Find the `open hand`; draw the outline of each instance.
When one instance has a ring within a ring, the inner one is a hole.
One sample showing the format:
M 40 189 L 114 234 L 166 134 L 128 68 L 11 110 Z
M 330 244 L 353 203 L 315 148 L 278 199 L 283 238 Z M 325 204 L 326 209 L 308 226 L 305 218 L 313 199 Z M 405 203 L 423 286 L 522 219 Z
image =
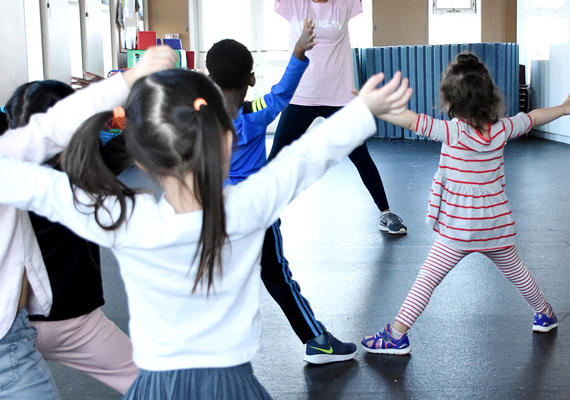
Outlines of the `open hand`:
M 366 104 L 372 113 L 378 116 L 386 113 L 395 115 L 403 113 L 407 109 L 407 105 L 412 93 L 412 89 L 408 87 L 409 82 L 407 78 L 402 79 L 401 71 L 397 71 L 394 75 L 392 79 L 383 86 L 379 88 L 376 87 L 384 80 L 384 73 L 379 73 L 370 77 L 360 90 L 359 95 Z
M 73 87 L 85 88 L 86 87 L 93 83 L 103 80 L 104 78 L 96 74 L 87 71 L 83 71 L 83 78 L 72 76 L 70 80 L 70 85 Z
M 304 61 L 305 52 L 310 50 L 314 47 L 315 43 L 315 32 L 314 34 L 315 22 L 311 19 L 305 19 L 303 27 L 303 31 L 301 35 L 297 41 L 294 49 L 294 53 L 297 58 Z
M 138 63 L 133 68 L 128 70 L 123 73 L 123 76 L 127 84 L 131 85 L 138 79 L 156 72 L 168 69 L 174 68 L 178 59 L 178 55 L 176 53 L 171 47 L 163 45 L 163 46 L 150 47 L 144 54 Z

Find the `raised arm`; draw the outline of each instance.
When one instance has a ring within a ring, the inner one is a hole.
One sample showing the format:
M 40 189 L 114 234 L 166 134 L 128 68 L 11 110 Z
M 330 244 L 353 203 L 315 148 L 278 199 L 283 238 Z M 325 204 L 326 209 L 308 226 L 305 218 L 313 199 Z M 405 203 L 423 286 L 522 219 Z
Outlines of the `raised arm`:
M 304 24 L 304 30 L 297 42 L 292 56 L 280 81 L 272 87 L 269 93 L 251 102 L 253 114 L 250 118 L 255 118 L 256 122 L 259 126 L 266 126 L 270 124 L 284 108 L 288 105 L 294 94 L 305 71 L 309 64 L 309 60 L 305 56 L 305 52 L 313 48 L 314 44 L 314 22 L 311 20 L 306 20 Z M 252 138 L 245 138 L 248 141 Z
M 246 210 L 250 213 L 248 220 L 257 221 L 257 227 L 267 227 L 278 217 L 284 207 L 302 191 L 322 176 L 326 171 L 377 131 L 373 114 L 389 113 L 396 114 L 405 110 L 405 106 L 411 95 L 407 80 L 401 81 L 401 74 L 397 73 L 393 79 L 381 88 L 376 88 L 383 78 L 383 73 L 370 78 L 360 91 L 359 97 L 321 124 L 281 151 L 277 157 L 258 172 L 232 188 L 233 195 L 240 196 L 240 210 Z
M 547 108 L 542 108 L 533 110 L 528 113 L 532 120 L 532 126 L 538 126 L 554 121 L 562 116 L 570 114 L 570 94 L 565 101 L 561 105 L 553 107 Z
M 29 124 L 23 127 L 7 131 L 0 138 L 0 155 L 36 162 L 42 162 L 60 152 L 64 149 L 75 131 L 87 118 L 96 113 L 112 109 L 125 101 L 130 87 L 139 78 L 160 70 L 171 68 L 175 65 L 176 55 L 168 46 L 149 49 L 138 64 L 132 69 L 79 91 L 57 103 L 45 113 L 35 114 L 31 117 Z

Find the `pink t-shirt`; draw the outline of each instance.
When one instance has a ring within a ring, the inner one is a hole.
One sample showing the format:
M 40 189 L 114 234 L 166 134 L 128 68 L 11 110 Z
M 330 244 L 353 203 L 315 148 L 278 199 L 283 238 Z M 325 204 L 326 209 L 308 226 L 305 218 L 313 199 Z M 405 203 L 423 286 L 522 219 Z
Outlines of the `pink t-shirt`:
M 362 11 L 361 0 L 329 0 L 325 3 L 316 3 L 311 0 L 275 0 L 275 11 L 290 22 L 290 47 L 292 51 L 295 44 L 302 32 L 304 19 L 311 18 L 315 21 L 316 46 L 306 54 L 310 60 L 310 64 L 303 76 L 292 100 L 292 104 L 312 106 L 318 105 L 337 106 L 343 106 L 355 97 L 351 92 L 354 88 L 353 60 L 348 30 L 348 23 L 350 19 Z

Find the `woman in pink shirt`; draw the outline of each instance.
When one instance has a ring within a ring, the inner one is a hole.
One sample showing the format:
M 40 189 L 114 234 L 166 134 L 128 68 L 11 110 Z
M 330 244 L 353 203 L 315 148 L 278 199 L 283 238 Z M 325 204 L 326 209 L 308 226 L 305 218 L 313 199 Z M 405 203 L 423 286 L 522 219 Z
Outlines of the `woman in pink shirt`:
M 274 158 L 282 148 L 297 139 L 304 133 L 315 118 L 330 116 L 354 98 L 354 79 L 353 62 L 348 29 L 348 21 L 362 11 L 361 0 L 275 0 L 275 11 L 290 22 L 290 43 L 292 47 L 302 31 L 304 19 L 311 19 L 315 21 L 316 46 L 306 54 L 311 60 L 289 105 L 282 113 L 268 160 Z M 405 234 L 407 230 L 400 217 L 390 211 L 389 205 L 379 173 L 367 149 L 366 144 L 362 144 L 348 156 L 359 172 L 361 178 L 381 213 L 380 222 L 380 230 L 395 234 Z

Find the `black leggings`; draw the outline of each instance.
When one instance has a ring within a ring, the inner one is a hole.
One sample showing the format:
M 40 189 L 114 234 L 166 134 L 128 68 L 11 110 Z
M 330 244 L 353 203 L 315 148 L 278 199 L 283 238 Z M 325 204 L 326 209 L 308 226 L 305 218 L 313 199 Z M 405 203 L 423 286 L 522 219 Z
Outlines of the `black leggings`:
M 271 151 L 267 159 L 270 160 L 276 156 L 282 148 L 288 145 L 300 137 L 307 129 L 315 118 L 320 117 L 327 118 L 342 107 L 326 106 L 303 106 L 290 104 L 285 109 L 281 115 L 275 135 Z M 384 211 L 390 208 L 380 175 L 364 143 L 349 154 L 349 158 L 356 168 L 363 182 L 373 199 L 379 210 Z

